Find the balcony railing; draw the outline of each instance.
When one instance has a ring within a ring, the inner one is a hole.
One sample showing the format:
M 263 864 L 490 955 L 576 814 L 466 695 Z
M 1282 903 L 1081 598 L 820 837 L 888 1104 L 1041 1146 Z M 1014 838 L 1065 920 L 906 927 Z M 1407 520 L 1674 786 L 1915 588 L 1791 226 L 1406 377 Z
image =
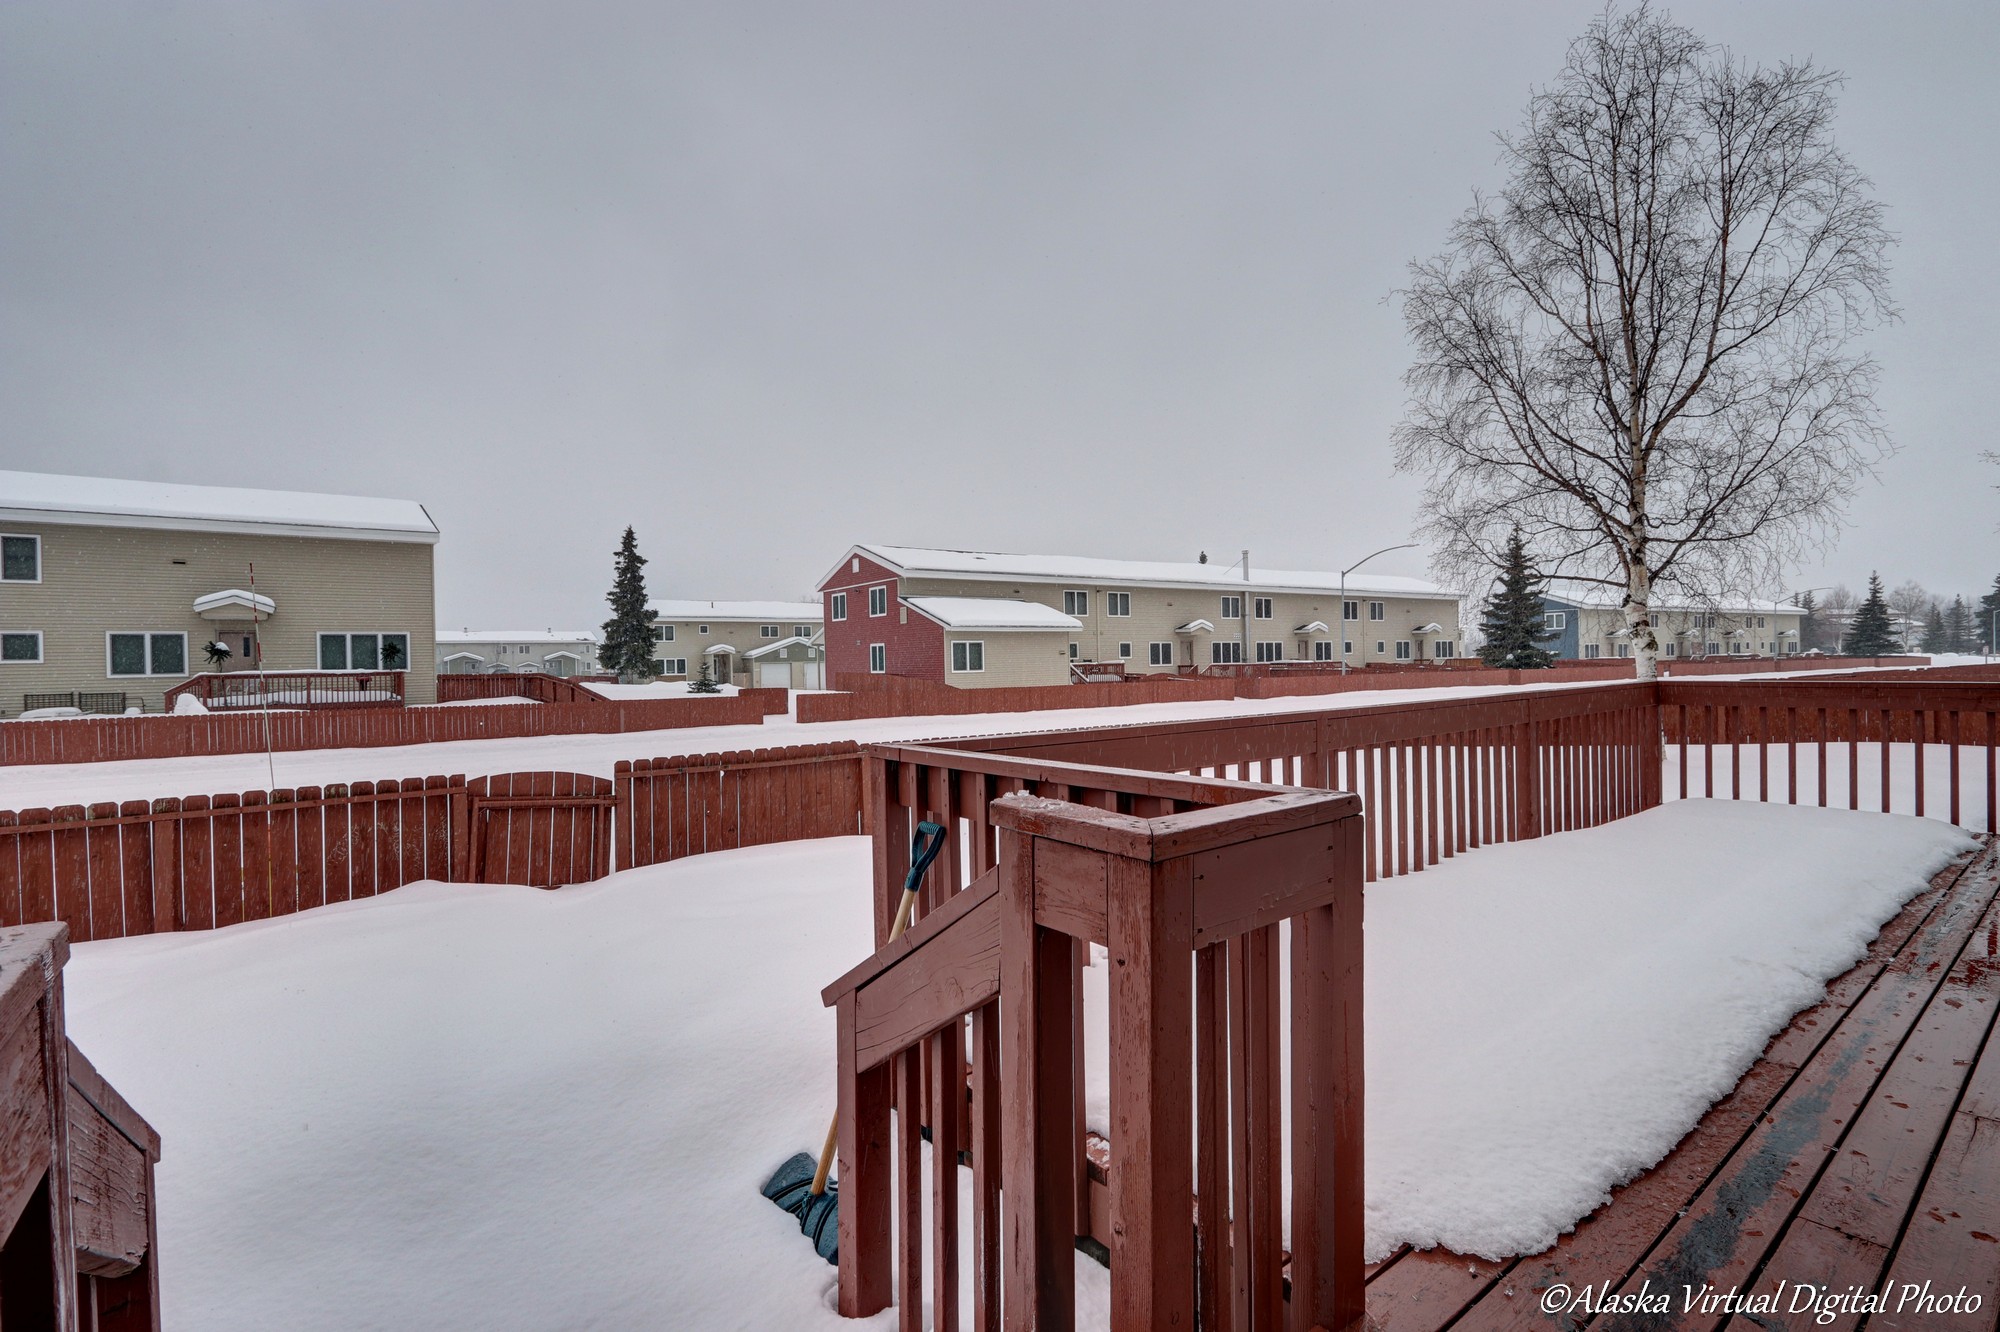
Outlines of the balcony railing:
M 166 711 L 172 712 L 180 697 L 194 697 L 211 711 L 255 709 L 315 709 L 361 707 L 402 707 L 406 701 L 406 671 L 283 671 L 210 673 L 197 675 L 165 694 Z

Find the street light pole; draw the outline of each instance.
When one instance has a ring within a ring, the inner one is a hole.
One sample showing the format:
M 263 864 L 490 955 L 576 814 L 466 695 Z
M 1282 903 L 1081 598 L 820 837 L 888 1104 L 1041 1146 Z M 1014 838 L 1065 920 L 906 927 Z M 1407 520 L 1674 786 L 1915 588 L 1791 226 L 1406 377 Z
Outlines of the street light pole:
M 1402 549 L 1414 548 L 1416 543 L 1404 543 L 1380 549 L 1366 556 L 1341 571 L 1340 576 L 1339 609 L 1339 628 L 1341 651 L 1341 675 L 1349 674 L 1345 587 L 1345 580 L 1348 574 L 1379 555 Z

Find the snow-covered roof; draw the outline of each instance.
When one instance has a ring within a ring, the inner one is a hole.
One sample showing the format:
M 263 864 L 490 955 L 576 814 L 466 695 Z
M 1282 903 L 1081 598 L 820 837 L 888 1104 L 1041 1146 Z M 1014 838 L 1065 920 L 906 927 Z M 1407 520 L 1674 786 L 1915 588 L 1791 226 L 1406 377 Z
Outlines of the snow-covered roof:
M 1178 634 L 1211 633 L 1215 632 L 1215 624 L 1205 619 L 1196 619 L 1179 626 L 1174 630 Z
M 1323 621 L 1316 620 L 1306 624 L 1296 626 L 1293 632 L 1297 634 L 1326 633 L 1331 632 L 1330 627 Z
M 858 553 L 908 576 L 1001 581 L 1066 582 L 1091 585 L 1170 586 L 1258 592 L 1338 592 L 1343 583 L 1338 572 L 1291 571 L 1259 568 L 1252 563 L 1251 577 L 1246 580 L 1240 567 L 1213 563 L 1141 561 L 1058 555 L 1030 555 L 865 544 L 854 546 L 822 586 L 846 570 L 849 558 Z M 1363 595 L 1455 598 L 1457 594 L 1424 579 L 1365 574 L 1348 576 L 1346 593 Z
M 757 660 L 777 654 L 796 646 L 815 647 L 814 640 L 808 637 L 793 636 L 778 641 L 769 643 L 743 653 L 744 658 L 748 660 Z
M 651 605 L 652 618 L 659 621 L 734 622 L 740 621 L 818 623 L 823 619 L 824 610 L 821 602 L 682 600 L 658 600 Z
M 228 618 L 228 612 L 243 611 L 255 617 L 268 618 L 276 612 L 275 600 L 243 589 L 227 589 L 195 598 L 192 603 L 193 612 L 205 618 Z
M 595 644 L 600 640 L 596 630 L 573 630 L 557 631 L 546 628 L 542 630 L 490 630 L 474 631 L 467 629 L 456 631 L 439 630 L 435 636 L 435 641 L 441 645 L 476 644 L 509 644 L 516 643 L 530 645 L 545 643 Z
M 8 471 L 0 471 L 0 518 L 56 524 L 238 532 L 271 532 L 341 538 L 436 543 L 439 530 L 422 503 L 409 500 Z
M 1724 594 L 1711 599 L 1695 598 L 1677 592 L 1663 594 L 1651 603 L 1649 610 L 1678 613 L 1711 612 L 1730 614 L 1805 614 L 1804 609 L 1794 604 Z M 1618 610 L 1622 604 L 1622 594 L 1607 587 L 1556 581 L 1549 584 L 1545 594 L 1548 599 L 1581 609 Z
M 1073 632 L 1083 628 L 1079 620 L 1043 604 L 1009 599 L 919 596 L 903 598 L 906 604 L 948 629 L 1029 632 Z

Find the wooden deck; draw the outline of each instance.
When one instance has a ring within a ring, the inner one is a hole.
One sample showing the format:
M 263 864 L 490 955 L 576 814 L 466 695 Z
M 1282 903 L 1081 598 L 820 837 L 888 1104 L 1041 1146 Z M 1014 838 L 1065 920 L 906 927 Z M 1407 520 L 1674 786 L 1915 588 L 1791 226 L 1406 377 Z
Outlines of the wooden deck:
M 1866 959 L 1830 985 L 1824 1001 L 1798 1015 L 1736 1086 L 1659 1165 L 1627 1186 L 1545 1253 L 1500 1263 L 1437 1251 L 1398 1253 L 1370 1273 L 1369 1325 L 1384 1332 L 1558 1328 L 1631 1329 L 1990 1329 L 2000 1325 L 2000 1042 L 1991 1039 L 2000 997 L 2000 842 L 1943 871 L 1881 931 Z M 1888 1309 L 1870 1314 L 1843 1308 L 1832 1322 L 1817 1322 L 1818 1308 L 1795 1308 L 1807 1283 L 1841 1294 L 1887 1295 Z M 1955 1295 L 1979 1296 L 1978 1312 L 1953 1312 L 1920 1299 Z M 1740 1297 L 1776 1296 L 1776 1308 L 1729 1309 L 1720 1299 L 1734 1288 Z M 1634 1297 L 1645 1292 L 1646 1310 L 1590 1312 L 1606 1297 Z M 1568 1289 L 1573 1308 L 1553 1315 L 1541 1307 L 1560 1288 Z M 1704 1284 L 1717 1302 L 1702 1308 Z

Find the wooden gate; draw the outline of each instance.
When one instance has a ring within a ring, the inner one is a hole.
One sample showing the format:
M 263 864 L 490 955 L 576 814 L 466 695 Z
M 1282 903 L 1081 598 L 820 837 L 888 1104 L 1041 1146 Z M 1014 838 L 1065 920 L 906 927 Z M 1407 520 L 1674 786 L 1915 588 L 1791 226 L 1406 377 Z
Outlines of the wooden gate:
M 611 779 L 569 772 L 536 772 L 497 775 L 473 779 L 466 784 L 463 829 L 452 875 L 455 881 L 516 884 L 550 888 L 598 880 L 611 872 L 611 827 L 615 797 Z

